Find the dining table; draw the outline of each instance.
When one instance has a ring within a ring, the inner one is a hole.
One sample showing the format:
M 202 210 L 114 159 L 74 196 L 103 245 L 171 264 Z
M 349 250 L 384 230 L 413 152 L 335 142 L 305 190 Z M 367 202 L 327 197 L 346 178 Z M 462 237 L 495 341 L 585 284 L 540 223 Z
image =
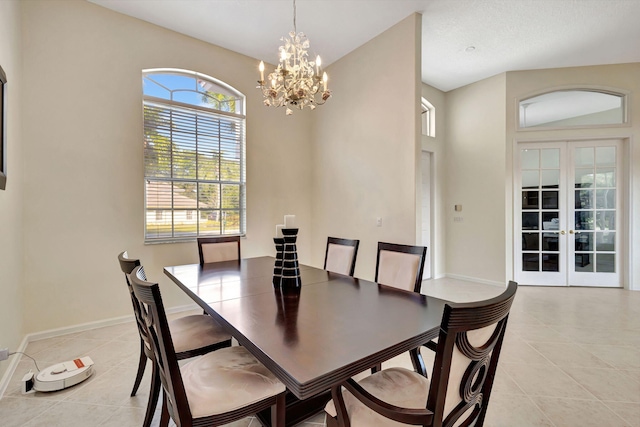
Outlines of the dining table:
M 164 268 L 164 273 L 206 312 L 222 324 L 240 344 L 246 348 L 284 383 L 288 390 L 286 416 L 286 426 L 294 425 L 319 412 L 330 398 L 331 387 L 403 353 L 415 348 L 438 336 L 445 300 L 319 269 L 311 266 L 300 264 L 301 287 L 296 290 L 281 289 L 273 284 L 274 257 L 265 256 L 216 263 L 169 266 Z M 270 419 L 268 411 L 257 415 L 262 424 L 268 426 Z

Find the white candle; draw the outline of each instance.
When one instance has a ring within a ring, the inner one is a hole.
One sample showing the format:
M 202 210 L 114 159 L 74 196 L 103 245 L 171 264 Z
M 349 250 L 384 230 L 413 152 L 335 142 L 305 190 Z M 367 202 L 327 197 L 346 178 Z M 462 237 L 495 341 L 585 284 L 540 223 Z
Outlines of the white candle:
M 326 93 L 327 89 L 327 85 L 328 77 L 326 72 L 324 73 L 323 74 L 323 82 L 324 90 Z
M 264 70 L 265 68 L 264 63 L 262 60 L 259 65 L 260 77 L 261 82 L 265 81 L 264 80 Z
M 318 55 L 315 62 L 316 64 L 316 75 L 319 75 L 319 71 L 321 66 L 321 59 L 319 55 Z
M 286 215 L 284 216 L 285 228 L 289 229 L 291 228 L 295 228 L 295 215 Z
M 277 225 L 276 226 L 276 238 L 282 238 L 283 236 L 282 230 L 285 226 L 281 224 Z

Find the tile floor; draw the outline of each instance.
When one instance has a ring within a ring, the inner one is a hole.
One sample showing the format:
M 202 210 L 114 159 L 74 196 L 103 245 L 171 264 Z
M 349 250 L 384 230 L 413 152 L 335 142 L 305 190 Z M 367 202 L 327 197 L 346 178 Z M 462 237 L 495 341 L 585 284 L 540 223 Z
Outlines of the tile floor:
M 512 309 L 485 425 L 491 427 L 555 426 L 559 427 L 618 426 L 640 427 L 640 293 L 617 289 L 520 287 Z M 20 391 L 20 379 L 33 365 L 32 361 L 23 357 L 0 403 L 0 423 L 3 427 L 70 426 L 92 427 L 96 426 L 133 427 L 141 425 L 148 394 L 149 380 L 147 373 L 136 397 L 128 397 L 136 371 L 139 344 L 135 325 L 130 323 L 72 334 L 30 343 L 26 350 L 42 367 L 88 354 L 95 361 L 96 375 L 80 385 L 60 392 L 22 395 Z M 479 300 L 496 295 L 502 290 L 498 287 L 451 279 L 424 282 L 423 293 L 457 301 Z M 303 427 L 323 427 L 325 417 L 321 414 L 299 425 Z M 259 427 L 258 421 L 251 417 L 230 425 L 236 427 Z M 394 364 L 410 366 L 409 357 L 400 357 L 385 363 L 384 368 Z

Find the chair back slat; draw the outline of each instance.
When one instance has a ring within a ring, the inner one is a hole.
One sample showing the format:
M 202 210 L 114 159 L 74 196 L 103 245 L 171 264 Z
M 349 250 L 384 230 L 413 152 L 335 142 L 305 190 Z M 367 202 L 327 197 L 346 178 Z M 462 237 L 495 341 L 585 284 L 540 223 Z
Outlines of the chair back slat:
M 140 304 L 140 312 L 147 330 L 147 334 L 162 385 L 167 401 L 167 408 L 173 420 L 188 420 L 192 419 L 182 378 L 171 336 L 167 319 L 158 284 L 147 282 L 142 267 L 136 267 L 129 276 L 134 293 Z M 180 425 L 179 421 L 175 423 Z
M 445 306 L 437 347 L 427 406 L 434 414 L 434 426 L 463 426 L 472 425 L 481 426 L 484 420 L 510 309 L 517 290 L 517 283 L 509 282 L 507 289 L 499 296 L 488 300 L 469 303 L 450 303 Z

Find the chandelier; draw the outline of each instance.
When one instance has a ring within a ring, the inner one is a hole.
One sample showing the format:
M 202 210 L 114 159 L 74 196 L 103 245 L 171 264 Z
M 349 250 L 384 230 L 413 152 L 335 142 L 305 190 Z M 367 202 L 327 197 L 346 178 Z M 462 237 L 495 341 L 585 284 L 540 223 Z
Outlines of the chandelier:
M 296 0 L 293 0 L 293 22 L 294 30 L 289 33 L 289 37 L 282 37 L 283 45 L 279 47 L 279 62 L 274 71 L 267 76 L 268 80 L 265 83 L 264 74 L 265 68 L 263 60 L 259 66 L 260 76 L 259 85 L 264 97 L 264 105 L 278 107 L 286 106 L 286 115 L 292 115 L 292 108 L 302 109 L 308 106 L 312 111 L 318 105 L 323 105 L 332 94 L 327 88 L 328 77 L 326 72 L 321 73 L 321 60 L 319 55 L 313 61 L 308 61 L 309 39 L 301 32 L 297 34 L 296 19 Z

